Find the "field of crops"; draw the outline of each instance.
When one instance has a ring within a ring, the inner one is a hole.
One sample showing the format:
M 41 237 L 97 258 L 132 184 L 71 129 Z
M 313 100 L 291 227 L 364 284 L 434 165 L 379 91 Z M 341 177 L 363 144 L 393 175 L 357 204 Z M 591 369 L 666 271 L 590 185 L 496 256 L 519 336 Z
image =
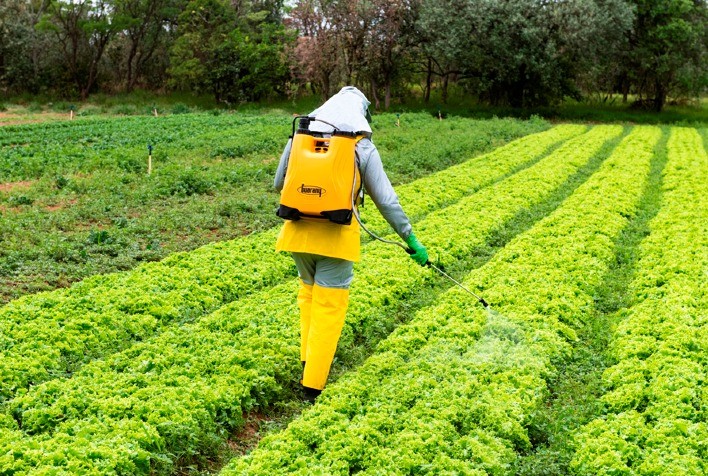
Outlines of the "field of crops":
M 92 275 L 131 269 L 144 262 L 159 260 L 172 253 L 272 228 L 279 223 L 273 212 L 277 199 L 271 180 L 290 129 L 290 116 L 276 112 L 267 114 L 194 114 L 159 117 L 129 117 L 109 119 L 90 119 L 0 128 L 0 277 L 0 304 L 25 294 L 67 286 Z M 429 114 L 403 114 L 401 127 L 396 127 L 395 115 L 377 115 L 375 127 L 393 184 L 402 184 L 483 153 L 526 134 L 542 131 L 550 126 L 543 120 L 522 121 L 505 119 L 480 121 L 458 118 L 435 122 Z M 148 145 L 152 145 L 153 171 L 148 177 Z M 419 148 L 420 143 L 435 143 L 435 147 Z
M 80 256 L 70 282 L 95 274 L 69 287 L 37 294 L 32 286 L 0 308 L 0 475 L 48 474 L 212 474 L 235 475 L 443 474 L 702 475 L 708 471 L 708 393 L 704 390 L 708 363 L 708 161 L 705 130 L 682 127 L 550 124 L 541 121 L 434 119 L 412 114 L 397 128 L 393 117 L 380 115 L 374 138 L 416 232 L 436 262 L 491 304 L 490 310 L 433 271 L 416 265 L 398 248 L 366 240 L 351 292 L 351 303 L 328 387 L 313 406 L 301 399 L 296 277 L 291 259 L 273 253 L 276 231 L 271 214 L 277 198 L 269 189 L 287 115 L 256 116 L 174 116 L 157 125 L 141 119 L 14 127 L 0 134 L 0 182 L 19 184 L 0 192 L 4 251 L 6 288 L 23 273 L 59 273 L 62 264 L 42 242 L 56 240 Z M 217 233 L 197 239 L 223 204 L 239 202 L 248 214 L 225 215 Z M 362 212 L 373 231 L 391 233 L 370 204 Z M 143 171 L 147 142 L 155 143 L 157 169 L 149 178 Z M 143 259 L 152 226 L 160 243 L 174 243 Z M 210 184 L 203 191 L 176 192 L 202 183 Z M 102 246 L 113 246 L 114 254 L 102 261 Z M 103 232 L 105 240 L 87 244 L 87 238 Z M 31 269 L 32 251 L 43 264 Z M 86 221 L 98 220 L 93 229 L 80 227 Z M 99 260 L 102 267 L 79 267 Z

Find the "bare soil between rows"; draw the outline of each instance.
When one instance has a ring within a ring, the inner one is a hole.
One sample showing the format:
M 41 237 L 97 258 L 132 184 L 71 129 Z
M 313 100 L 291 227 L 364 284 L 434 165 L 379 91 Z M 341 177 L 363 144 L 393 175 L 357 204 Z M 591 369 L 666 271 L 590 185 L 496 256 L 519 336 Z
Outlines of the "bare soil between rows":
M 0 192 L 10 192 L 19 189 L 26 189 L 32 186 L 36 181 L 31 181 L 22 181 L 10 182 L 0 183 Z

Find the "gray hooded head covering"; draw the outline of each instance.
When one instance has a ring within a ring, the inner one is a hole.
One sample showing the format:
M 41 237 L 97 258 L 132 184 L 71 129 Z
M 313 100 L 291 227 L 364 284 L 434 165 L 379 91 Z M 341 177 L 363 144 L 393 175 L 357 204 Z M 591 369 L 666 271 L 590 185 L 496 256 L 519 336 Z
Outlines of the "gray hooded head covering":
M 371 128 L 367 119 L 368 107 L 371 103 L 360 90 L 352 86 L 346 86 L 328 100 L 321 106 L 312 112 L 310 115 L 327 122 L 335 126 L 340 130 L 352 132 L 372 132 Z M 332 127 L 320 121 L 313 121 L 310 125 L 310 130 L 320 132 L 332 132 Z

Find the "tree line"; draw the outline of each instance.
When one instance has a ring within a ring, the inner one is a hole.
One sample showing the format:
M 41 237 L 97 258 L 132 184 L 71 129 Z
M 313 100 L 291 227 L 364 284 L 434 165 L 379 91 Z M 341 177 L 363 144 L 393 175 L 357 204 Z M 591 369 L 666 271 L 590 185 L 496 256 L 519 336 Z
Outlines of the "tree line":
M 639 106 L 661 111 L 669 98 L 686 99 L 705 93 L 708 83 L 708 8 L 706 0 L 346 0 L 2 0 L 0 7 L 0 90 L 4 95 L 39 94 L 85 99 L 93 92 L 129 92 L 137 88 L 158 91 L 189 91 L 212 94 L 218 102 L 228 104 L 313 93 L 327 97 L 344 84 L 354 84 L 365 90 L 379 108 L 389 108 L 391 101 L 417 89 L 427 103 L 435 90 L 445 103 L 452 86 L 486 104 L 526 107 L 552 104 L 569 97 L 621 95 L 625 101 L 631 94 Z

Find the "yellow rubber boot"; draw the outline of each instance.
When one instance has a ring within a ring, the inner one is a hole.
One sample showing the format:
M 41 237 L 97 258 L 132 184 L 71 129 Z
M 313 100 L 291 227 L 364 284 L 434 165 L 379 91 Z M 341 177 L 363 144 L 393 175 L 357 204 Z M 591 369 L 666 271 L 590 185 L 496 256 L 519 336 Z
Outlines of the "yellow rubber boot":
M 300 310 L 300 324 L 301 336 L 300 359 L 304 363 L 306 359 L 306 353 L 311 317 L 312 298 L 313 286 L 307 284 L 301 280 L 300 283 L 300 288 L 297 297 L 297 303 Z
M 302 385 L 311 389 L 322 390 L 325 386 L 344 323 L 349 300 L 349 289 L 324 288 L 315 284 L 313 287 L 312 300 L 311 319 L 307 344 L 306 361 Z

